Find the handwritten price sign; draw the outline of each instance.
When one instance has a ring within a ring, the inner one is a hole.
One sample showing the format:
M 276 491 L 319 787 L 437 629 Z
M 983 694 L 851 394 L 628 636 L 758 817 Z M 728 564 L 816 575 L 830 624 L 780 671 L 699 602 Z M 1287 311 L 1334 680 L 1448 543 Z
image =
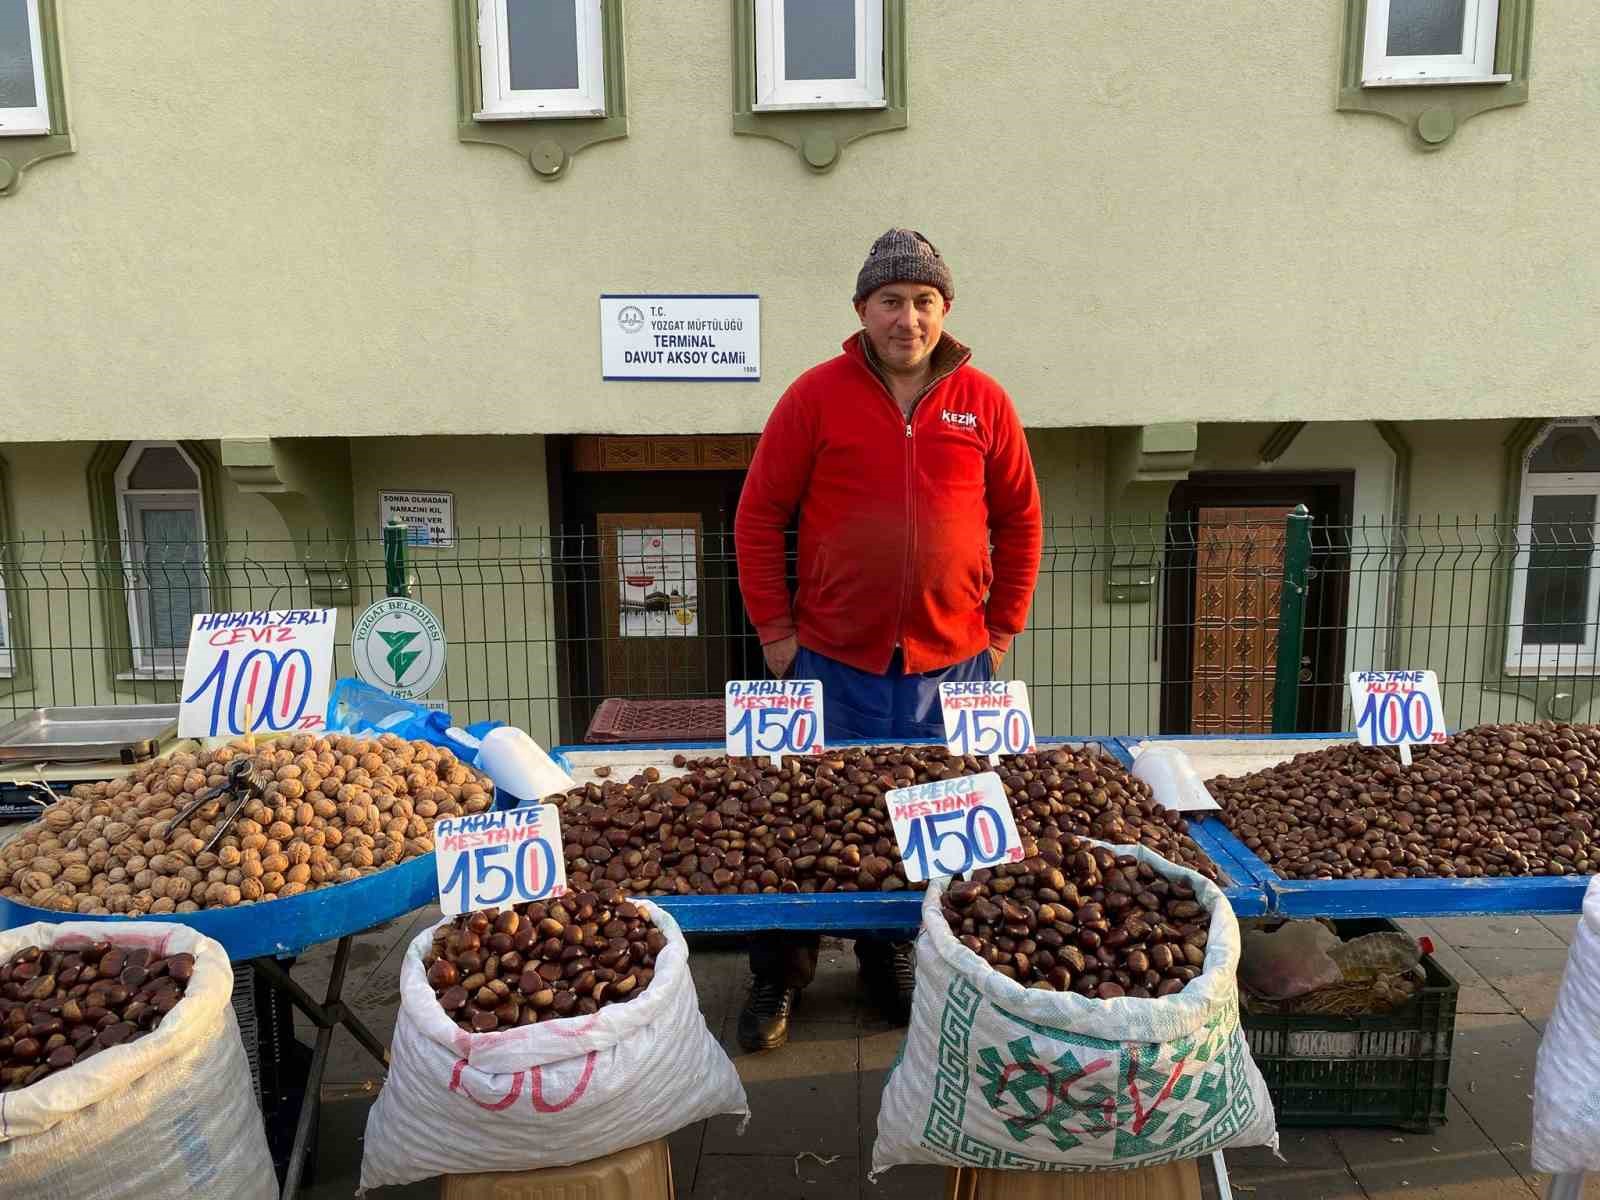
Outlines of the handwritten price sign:
M 561 895 L 567 890 L 558 811 L 554 806 L 532 805 L 511 810 L 479 813 L 457 818 L 439 818 L 434 825 L 436 867 L 441 908 L 445 916 L 534 901 Z
M 820 680 L 752 680 L 727 682 L 725 690 L 726 754 L 736 757 L 767 756 L 778 762 L 784 754 L 817 754 L 823 750 L 823 692 Z
M 1437 675 L 1431 670 L 1351 672 L 1349 682 L 1358 740 L 1362 746 L 1399 746 L 1402 764 L 1410 765 L 1410 745 L 1444 741 L 1447 737 Z
M 336 617 L 335 608 L 194 614 L 186 658 L 178 730 L 180 737 L 214 737 L 258 732 L 319 729 L 323 726 L 331 680 Z
M 1026 684 L 1020 681 L 942 683 L 939 690 L 947 745 L 952 753 L 960 755 L 988 755 L 993 761 L 1001 754 L 1020 754 L 1036 751 L 1035 737 Z
M 956 875 L 1008 861 L 1021 861 L 1024 853 L 1014 816 L 999 776 L 992 771 L 969 777 L 937 781 L 887 792 L 885 797 L 908 879 L 913 882 Z

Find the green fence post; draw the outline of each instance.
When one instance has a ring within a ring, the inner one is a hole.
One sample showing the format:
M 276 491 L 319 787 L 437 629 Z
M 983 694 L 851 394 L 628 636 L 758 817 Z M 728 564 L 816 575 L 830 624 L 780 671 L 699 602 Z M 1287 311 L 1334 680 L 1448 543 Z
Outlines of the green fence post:
M 410 590 L 407 557 L 407 525 L 397 520 L 391 520 L 383 529 L 386 576 L 386 596 L 391 597 L 408 597 Z
M 1274 733 L 1294 733 L 1297 727 L 1300 665 L 1303 644 L 1306 590 L 1311 552 L 1312 515 L 1302 503 L 1286 516 L 1286 536 L 1278 629 L 1272 727 Z

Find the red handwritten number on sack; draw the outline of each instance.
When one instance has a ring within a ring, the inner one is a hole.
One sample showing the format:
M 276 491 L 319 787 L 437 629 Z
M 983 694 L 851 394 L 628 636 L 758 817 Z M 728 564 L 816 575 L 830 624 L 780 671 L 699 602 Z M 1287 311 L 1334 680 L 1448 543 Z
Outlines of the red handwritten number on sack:
M 536 1066 L 515 1073 L 507 1093 L 502 1099 L 492 1102 L 481 1101 L 471 1094 L 462 1080 L 464 1069 L 469 1065 L 466 1058 L 458 1059 L 454 1065 L 449 1086 L 450 1091 L 459 1092 L 479 1108 L 492 1112 L 505 1110 L 517 1101 L 523 1089 L 525 1075 L 528 1079 L 531 1103 L 534 1111 L 546 1114 L 561 1112 L 578 1102 L 586 1092 L 593 1075 L 597 1058 L 597 1051 L 589 1051 L 586 1056 L 580 1077 L 567 1097 L 553 1103 L 545 1101 L 542 1090 L 542 1067 Z

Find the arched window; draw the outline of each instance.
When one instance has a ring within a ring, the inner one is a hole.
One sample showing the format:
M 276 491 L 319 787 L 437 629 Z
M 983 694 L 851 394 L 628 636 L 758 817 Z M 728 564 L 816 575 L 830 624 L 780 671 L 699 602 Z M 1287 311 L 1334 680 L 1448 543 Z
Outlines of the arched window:
M 209 601 L 204 513 L 199 469 L 179 445 L 171 442 L 136 442 L 129 446 L 114 476 L 122 544 L 133 666 L 136 671 L 163 674 L 182 672 L 193 613 L 206 611 Z
M 1600 600 L 1600 581 L 1596 577 L 1596 537 L 1600 522 L 1600 421 L 1593 419 L 1565 419 L 1550 423 L 1529 448 L 1523 459 L 1507 661 L 1508 670 L 1529 674 L 1592 672 L 1596 669 L 1597 604 Z

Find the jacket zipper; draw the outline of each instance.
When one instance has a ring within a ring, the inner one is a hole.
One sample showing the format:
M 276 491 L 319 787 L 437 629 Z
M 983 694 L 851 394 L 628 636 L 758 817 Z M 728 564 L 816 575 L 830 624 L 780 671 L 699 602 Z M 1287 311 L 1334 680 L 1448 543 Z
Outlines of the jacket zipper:
M 902 416 L 905 423 L 905 478 L 907 521 L 906 550 L 902 571 L 902 585 L 896 613 L 894 646 L 902 651 L 902 673 L 904 673 L 903 621 L 915 555 L 916 535 L 916 515 L 914 473 L 914 443 L 913 422 L 921 402 L 929 393 L 965 363 L 965 357 L 949 370 L 936 376 L 916 395 L 909 411 Z M 877 384 L 897 415 L 901 415 L 898 401 L 876 371 L 867 366 L 867 372 Z

